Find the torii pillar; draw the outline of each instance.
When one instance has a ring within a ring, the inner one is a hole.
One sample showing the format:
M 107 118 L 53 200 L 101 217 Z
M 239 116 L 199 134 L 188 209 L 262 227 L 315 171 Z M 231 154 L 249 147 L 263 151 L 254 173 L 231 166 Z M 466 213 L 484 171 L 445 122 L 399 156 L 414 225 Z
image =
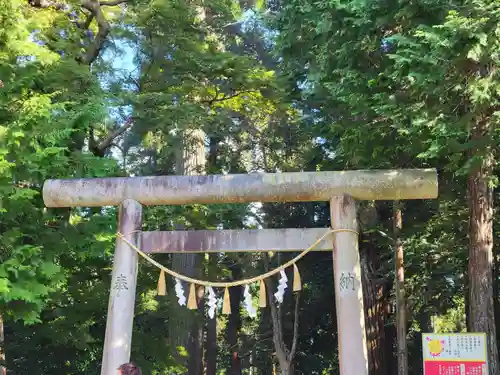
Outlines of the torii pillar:
M 366 170 L 331 172 L 307 172 L 293 173 L 190 176 L 170 176 L 53 180 L 46 181 L 43 188 L 43 196 L 46 207 L 85 207 L 120 206 L 119 230 L 131 242 L 138 245 L 145 253 L 186 251 L 197 252 L 249 251 L 300 251 L 312 244 L 323 233 L 323 229 L 301 229 L 158 232 L 140 232 L 141 222 L 141 205 L 172 205 L 228 203 L 330 201 L 332 228 L 352 230 L 334 233 L 333 246 L 334 278 L 339 351 L 340 375 L 368 375 L 368 364 L 359 252 L 358 247 L 356 200 L 385 200 L 432 199 L 438 196 L 437 173 L 435 169 L 411 169 L 407 170 Z M 137 253 L 117 238 L 113 270 L 101 375 L 115 375 L 117 367 L 130 359 L 137 266 Z M 332 245 L 324 242 L 316 250 L 331 251 Z

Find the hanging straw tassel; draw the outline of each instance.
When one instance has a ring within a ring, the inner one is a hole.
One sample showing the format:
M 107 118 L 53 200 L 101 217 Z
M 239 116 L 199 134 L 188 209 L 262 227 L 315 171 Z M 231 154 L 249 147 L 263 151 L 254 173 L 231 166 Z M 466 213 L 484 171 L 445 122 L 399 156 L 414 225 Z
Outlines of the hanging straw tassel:
M 187 307 L 189 308 L 187 309 L 193 310 L 197 309 L 196 294 L 196 289 L 194 284 L 192 282 L 190 285 L 190 289 Z
M 294 270 L 293 285 L 293 292 L 301 291 L 302 287 L 300 272 L 299 272 L 298 268 L 294 262 L 293 266 Z
M 230 296 L 228 288 L 226 286 L 223 299 L 223 305 L 222 312 L 224 315 L 228 315 L 231 314 Z
M 157 287 L 157 294 L 160 296 L 165 296 L 166 294 L 166 282 L 165 271 L 161 269 Z
M 259 307 L 264 308 L 267 306 L 267 301 L 266 288 L 264 280 L 261 280 L 260 283 L 259 302 Z

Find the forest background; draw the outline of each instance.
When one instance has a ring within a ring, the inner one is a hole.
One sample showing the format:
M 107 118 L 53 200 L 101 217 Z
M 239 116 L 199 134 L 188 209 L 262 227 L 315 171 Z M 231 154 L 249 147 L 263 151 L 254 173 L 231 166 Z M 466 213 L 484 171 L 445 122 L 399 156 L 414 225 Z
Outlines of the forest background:
M 41 196 L 42 182 L 49 178 L 239 173 L 436 167 L 439 174 L 439 199 L 426 201 L 362 202 L 359 209 L 361 232 L 360 250 L 365 301 L 370 375 L 422 374 L 421 332 L 487 332 L 490 375 L 499 374 L 497 335 L 500 319 L 498 282 L 499 214 L 493 203 L 498 200 L 498 155 L 500 135 L 500 6 L 498 0 L 333 0 L 329 1 L 293 0 L 0 0 L 0 317 L 1 361 L 8 374 L 99 375 L 116 227 L 116 209 L 45 209 Z M 289 290 L 281 307 L 271 302 L 254 320 L 241 308 L 242 288 L 230 288 L 232 315 L 208 319 L 202 310 L 190 312 L 179 306 L 171 289 L 166 297 L 156 297 L 157 271 L 141 261 L 138 284 L 132 356 L 146 374 L 241 375 L 338 374 L 337 339 L 331 253 L 311 253 L 299 263 L 304 287 L 298 296 Z M 329 227 L 328 203 L 168 206 L 146 208 L 144 214 L 144 230 Z M 207 256 L 156 256 L 161 263 L 187 274 L 210 280 L 238 280 L 281 264 L 294 254 L 219 254 Z M 394 270 L 406 273 L 404 289 Z M 397 336 L 396 320 L 408 327 Z

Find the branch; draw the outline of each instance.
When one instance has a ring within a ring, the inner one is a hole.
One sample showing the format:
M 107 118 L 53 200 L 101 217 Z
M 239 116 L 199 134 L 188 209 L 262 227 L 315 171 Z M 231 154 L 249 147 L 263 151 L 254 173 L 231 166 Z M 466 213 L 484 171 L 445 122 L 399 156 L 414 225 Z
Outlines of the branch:
M 83 55 L 79 57 L 79 61 L 85 64 L 90 65 L 99 55 L 100 51 L 104 44 L 109 33 L 110 27 L 109 23 L 105 17 L 100 5 L 100 3 L 92 0 L 81 0 L 81 6 L 86 9 L 90 12 L 93 18 L 95 18 L 98 25 L 98 30 L 97 34 L 94 39 L 94 41 Z
M 271 314 L 273 331 L 273 340 L 276 352 L 277 357 L 280 364 L 287 360 L 287 354 L 283 338 L 283 334 L 281 320 L 281 316 L 276 305 L 273 301 L 273 285 L 270 279 L 265 279 L 266 289 L 268 295 L 269 305 L 271 310 Z
M 92 43 L 82 55 L 77 58 L 78 61 L 84 64 L 89 65 L 97 58 L 106 40 L 110 30 L 110 25 L 101 8 L 103 6 L 115 6 L 127 2 L 127 0 L 110 0 L 106 1 L 92 0 L 80 0 L 80 6 L 90 12 L 85 21 L 81 22 L 78 21 L 74 22 L 78 28 L 87 30 L 94 18 L 96 20 L 98 27 L 98 31 Z M 32 6 L 38 8 L 47 8 L 52 7 L 58 10 L 66 10 L 70 9 L 68 5 L 51 0 L 28 0 L 28 3 Z
M 234 94 L 228 95 L 223 95 L 222 97 L 218 97 L 218 95 L 215 96 L 215 98 L 208 100 L 203 101 L 204 103 L 208 103 L 210 105 L 217 102 L 220 102 L 234 98 L 246 93 L 253 93 L 258 91 L 256 90 L 242 90 L 244 91 L 240 91 Z
M 115 147 L 120 150 L 123 155 L 125 154 L 125 152 L 124 148 L 116 143 L 114 143 L 114 142 L 110 144 L 110 147 Z
M 96 146 L 98 150 L 102 152 L 104 151 L 109 147 L 110 147 L 114 140 L 123 134 L 129 129 L 133 126 L 133 118 L 129 117 L 125 123 L 120 127 L 116 129 L 112 132 L 102 141 Z
M 94 18 L 93 14 L 89 14 L 86 19 L 85 22 L 81 22 L 77 21 L 74 23 L 76 24 L 78 28 L 85 30 L 89 28 L 91 23 Z
M 115 0 L 113 1 L 100 1 L 100 5 L 103 6 L 115 6 L 120 4 L 125 3 L 128 1 L 126 0 Z
M 300 292 L 297 292 L 296 295 L 295 303 L 294 318 L 293 339 L 292 344 L 288 358 L 289 362 L 291 363 L 294 358 L 296 351 L 298 339 L 299 321 L 299 308 Z

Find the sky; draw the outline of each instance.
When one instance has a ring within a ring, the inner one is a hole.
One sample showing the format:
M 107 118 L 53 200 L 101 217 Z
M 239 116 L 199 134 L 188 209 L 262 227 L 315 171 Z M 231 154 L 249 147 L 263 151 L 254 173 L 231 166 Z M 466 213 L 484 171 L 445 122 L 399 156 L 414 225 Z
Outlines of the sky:
M 132 73 L 136 67 L 134 61 L 135 52 L 133 47 L 129 44 L 121 40 L 115 40 L 116 47 L 121 50 L 119 54 L 108 49 L 104 53 L 102 58 L 106 61 L 111 61 L 114 69 L 129 73 Z M 246 10 L 242 15 L 241 19 L 235 21 L 238 22 L 243 21 L 243 30 L 245 30 L 246 26 L 251 24 L 252 21 L 257 19 L 254 11 L 250 10 Z

